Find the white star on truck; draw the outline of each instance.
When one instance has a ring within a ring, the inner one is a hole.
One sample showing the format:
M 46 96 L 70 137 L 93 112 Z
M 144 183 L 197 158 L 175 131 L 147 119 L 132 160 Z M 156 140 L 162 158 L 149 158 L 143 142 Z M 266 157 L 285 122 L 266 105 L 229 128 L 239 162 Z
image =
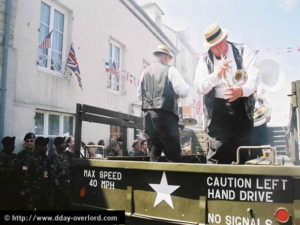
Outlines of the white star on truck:
M 172 193 L 180 187 L 181 186 L 175 185 L 168 185 L 168 184 L 165 172 L 163 172 L 162 178 L 160 184 L 149 184 L 157 194 L 156 197 L 153 208 L 154 207 L 164 200 L 173 210 L 174 208 L 170 193 L 171 194 Z

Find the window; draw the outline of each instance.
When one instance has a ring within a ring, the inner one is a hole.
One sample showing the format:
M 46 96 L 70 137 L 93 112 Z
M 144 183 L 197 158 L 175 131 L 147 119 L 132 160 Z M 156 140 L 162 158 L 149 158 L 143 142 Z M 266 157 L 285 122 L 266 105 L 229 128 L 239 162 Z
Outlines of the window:
M 121 81 L 121 74 L 120 70 L 121 66 L 120 64 L 121 58 L 121 46 L 116 43 L 112 41 L 110 41 L 109 44 L 109 65 L 110 67 L 108 79 L 108 89 L 115 93 L 119 94 L 120 93 Z
M 74 122 L 75 120 L 73 115 L 69 114 L 59 113 L 47 111 L 37 111 L 35 115 L 35 133 L 36 135 L 45 136 L 73 136 L 74 134 Z
M 61 75 L 64 74 L 64 68 L 65 60 L 63 60 L 64 52 L 64 46 L 65 36 L 64 38 L 66 19 L 65 12 L 57 6 L 48 4 L 41 2 L 40 23 L 39 41 L 38 52 L 38 60 L 37 65 L 41 68 L 52 71 Z M 47 46 L 46 44 L 42 46 L 42 44 L 45 40 L 49 41 Z

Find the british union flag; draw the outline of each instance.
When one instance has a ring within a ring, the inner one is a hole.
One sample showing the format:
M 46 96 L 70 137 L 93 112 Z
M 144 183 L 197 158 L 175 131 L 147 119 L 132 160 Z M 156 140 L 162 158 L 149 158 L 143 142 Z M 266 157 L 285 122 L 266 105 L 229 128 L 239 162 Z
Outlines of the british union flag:
M 77 61 L 76 59 L 75 52 L 72 44 L 71 46 L 68 57 L 67 62 L 68 67 L 72 70 L 73 74 L 74 72 L 76 76 L 80 87 L 82 90 L 82 83 L 81 79 L 79 66 Z

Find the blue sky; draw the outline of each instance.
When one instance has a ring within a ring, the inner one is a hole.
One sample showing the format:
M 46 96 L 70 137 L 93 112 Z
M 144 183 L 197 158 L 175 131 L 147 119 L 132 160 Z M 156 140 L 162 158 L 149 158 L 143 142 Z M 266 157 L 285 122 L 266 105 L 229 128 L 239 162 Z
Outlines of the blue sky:
M 300 51 L 296 51 L 300 44 L 300 4 L 299 0 L 153 0 L 164 10 L 163 22 L 172 27 L 178 29 L 187 27 L 190 34 L 190 43 L 197 52 L 202 52 L 203 35 L 203 31 L 207 25 L 213 22 L 218 22 L 221 26 L 229 30 L 228 40 L 247 44 L 253 51 L 257 49 L 261 50 L 257 55 L 257 64 L 264 59 L 272 59 L 279 63 L 282 70 L 285 76 L 285 81 L 277 92 L 266 94 L 272 106 L 272 118 L 270 124 L 275 125 L 286 125 L 288 119 L 289 109 L 289 99 L 286 95 L 290 93 L 290 81 L 300 79 Z M 292 47 L 292 52 L 287 54 L 286 50 L 287 47 Z M 278 48 L 282 51 L 278 54 L 274 51 Z

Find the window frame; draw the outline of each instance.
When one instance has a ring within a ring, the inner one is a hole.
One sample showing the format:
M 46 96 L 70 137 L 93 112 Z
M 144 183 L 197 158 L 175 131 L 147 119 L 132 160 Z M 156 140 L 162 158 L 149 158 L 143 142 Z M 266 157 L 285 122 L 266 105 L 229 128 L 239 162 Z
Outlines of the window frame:
M 108 75 L 107 88 L 108 92 L 117 95 L 121 95 L 122 93 L 122 79 L 121 74 L 123 63 L 122 65 L 123 57 L 123 45 L 118 42 L 111 39 L 109 39 L 108 44 L 108 57 L 109 67 L 111 66 L 110 62 L 113 61 L 114 58 L 110 58 L 110 43 L 113 47 L 112 49 L 114 49 L 114 47 L 117 47 L 119 48 L 119 68 L 117 68 L 119 72 L 119 89 L 118 91 L 114 90 L 110 87 L 109 88 L 109 83 L 110 83 L 112 79 L 110 78 L 112 77 L 109 71 Z M 113 50 L 112 51 L 112 56 L 114 57 Z
M 46 0 L 42 0 L 40 6 L 40 14 L 41 12 L 42 2 L 50 7 L 49 32 L 50 32 L 55 29 L 54 28 L 54 14 L 55 10 L 62 14 L 63 14 L 64 18 L 63 31 L 62 52 L 62 58 L 61 71 L 56 71 L 51 69 L 52 49 L 52 43 L 53 41 L 51 36 L 51 46 L 48 50 L 47 59 L 47 67 L 40 66 L 37 62 L 37 67 L 39 71 L 44 72 L 61 77 L 67 78 L 68 77 L 66 73 L 65 74 L 66 58 L 66 54 L 67 50 L 66 48 L 67 38 L 68 22 L 68 18 L 69 14 L 66 9 L 52 1 Z M 40 56 L 39 47 L 38 47 L 40 43 L 37 44 L 38 54 L 37 52 L 38 57 L 38 61 Z M 38 35 L 40 35 L 40 24 L 41 22 L 39 17 L 39 30 Z
M 35 134 L 38 136 L 54 137 L 59 136 L 65 136 L 67 135 L 63 133 L 64 131 L 64 116 L 72 117 L 73 119 L 73 124 L 72 135 L 69 132 L 69 135 L 74 136 L 75 132 L 75 115 L 70 113 L 62 113 L 53 111 L 41 110 L 36 110 L 35 113 L 40 113 L 44 115 L 44 121 L 43 134 Z M 59 134 L 51 135 L 50 136 L 48 131 L 49 129 L 49 115 L 58 115 L 59 117 Z M 35 119 L 34 121 L 34 128 L 35 126 Z

